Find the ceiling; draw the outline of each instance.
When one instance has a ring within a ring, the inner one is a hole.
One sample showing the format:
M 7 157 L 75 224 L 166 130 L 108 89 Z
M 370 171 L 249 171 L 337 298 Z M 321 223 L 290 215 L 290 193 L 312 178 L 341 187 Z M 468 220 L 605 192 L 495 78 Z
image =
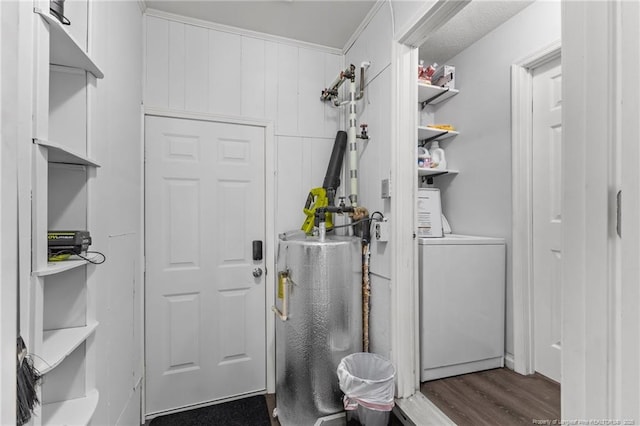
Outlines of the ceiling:
M 532 0 L 503 1 L 480 0 L 473 0 L 451 19 L 430 36 L 420 48 L 420 58 L 425 59 L 426 63 L 434 63 L 443 64 L 512 17 L 531 4 Z
M 279 36 L 335 48 L 342 49 L 376 2 L 374 0 L 145 0 L 147 7 L 180 15 L 268 34 Z M 420 56 L 430 63 L 437 62 L 441 64 L 466 48 L 532 3 L 532 0 L 473 0 L 456 15 L 433 34 L 420 49 Z M 398 2 L 411 0 L 393 0 Z
M 351 0 L 347 1 L 323 0 L 263 0 L 253 1 L 237 0 L 233 1 L 175 0 L 146 0 L 146 6 L 150 8 L 212 22 L 331 47 L 342 49 L 375 3 L 375 0 Z

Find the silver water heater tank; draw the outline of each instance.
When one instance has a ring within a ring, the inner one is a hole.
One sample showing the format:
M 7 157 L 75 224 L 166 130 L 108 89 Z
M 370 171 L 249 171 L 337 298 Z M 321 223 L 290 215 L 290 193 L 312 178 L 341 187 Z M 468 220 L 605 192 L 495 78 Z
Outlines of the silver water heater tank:
M 278 286 L 276 298 L 278 318 L 276 318 L 276 402 L 279 421 L 283 426 L 294 425 L 298 426 L 313 425 L 319 418 L 340 412 L 343 408 L 336 370 L 343 356 L 362 351 L 361 247 L 360 238 L 332 236 L 321 242 L 318 238 L 302 236 L 292 240 L 280 241 L 278 252 Z

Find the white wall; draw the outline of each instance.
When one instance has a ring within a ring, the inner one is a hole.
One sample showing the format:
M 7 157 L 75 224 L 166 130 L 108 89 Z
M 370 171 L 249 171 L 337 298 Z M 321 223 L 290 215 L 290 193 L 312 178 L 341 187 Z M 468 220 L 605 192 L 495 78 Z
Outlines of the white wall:
M 142 177 L 143 169 L 141 141 L 142 61 L 142 12 L 137 1 L 118 2 L 100 1 L 91 3 L 91 52 L 105 76 L 91 93 L 94 108 L 89 123 L 91 141 L 89 155 L 102 165 L 89 182 L 89 224 L 94 243 L 93 248 L 101 251 L 108 257 L 105 263 L 88 269 L 88 285 L 96 297 L 88 302 L 94 305 L 99 326 L 93 342 L 97 355 L 96 385 L 100 393 L 100 401 L 91 424 L 129 425 L 138 424 L 140 413 L 140 392 L 143 367 L 142 336 L 142 259 L 141 255 L 142 223 Z
M 443 143 L 450 166 L 461 170 L 460 175 L 436 179 L 436 183 L 443 191 L 443 208 L 455 232 L 471 234 L 504 237 L 510 249 L 511 232 L 510 68 L 511 64 L 544 46 L 560 38 L 560 2 L 541 2 L 532 5 L 449 61 L 457 67 L 457 84 L 462 93 L 437 108 L 437 122 L 451 122 L 460 129 L 461 135 L 449 142 Z M 380 198 L 380 180 L 389 177 L 391 133 L 388 123 L 392 114 L 391 107 L 390 48 L 394 30 L 398 33 L 412 21 L 417 13 L 425 9 L 427 2 L 393 2 L 385 2 L 346 53 L 346 63 L 358 64 L 366 59 L 372 62 L 363 106 L 358 104 L 359 121 L 368 123 L 371 140 L 360 145 L 360 181 L 361 203 L 371 210 L 379 210 L 389 217 L 389 204 Z M 390 347 L 390 272 L 389 247 L 374 243 L 372 247 L 372 309 L 371 342 L 373 351 L 389 356 Z M 512 282 L 507 283 L 507 317 L 506 344 L 508 354 L 513 352 L 512 309 L 511 296 Z M 511 271 L 511 255 L 508 253 L 507 278 Z M 422 119 L 431 121 L 425 109 Z
M 412 0 L 389 0 L 387 3 L 391 5 L 392 13 L 392 22 L 394 33 L 395 35 L 402 34 L 407 30 L 409 25 L 411 25 L 436 3 L 434 0 L 422 0 L 418 1 Z M 388 7 L 386 3 L 384 7 Z
M 17 27 L 18 15 L 17 3 L 3 2 L 0 5 L 0 167 L 0 195 L 2 202 L 0 208 L 0 234 L 2 238 L 0 245 L 0 340 L 2 344 L 0 352 L 0 424 L 10 424 L 15 421 L 16 375 L 15 358 L 16 320 L 16 269 L 17 257 L 15 248 L 17 243 L 16 226 L 17 217 L 16 188 L 16 174 L 17 146 L 16 142 L 18 131 L 17 111 L 15 105 L 18 93 L 17 77 L 18 73 L 17 59 L 18 31 Z
M 391 221 L 390 200 L 381 198 L 381 181 L 390 178 L 392 137 L 390 124 L 393 113 L 391 109 L 391 91 L 393 84 L 391 77 L 391 50 L 393 37 L 413 20 L 417 12 L 430 8 L 432 2 L 424 1 L 393 1 L 385 1 L 376 8 L 375 13 L 347 51 L 345 57 L 345 64 L 353 64 L 359 67 L 362 61 L 368 61 L 372 64 L 367 72 L 365 94 L 363 101 L 357 104 L 358 124 L 367 123 L 370 139 L 366 141 L 358 141 L 359 157 L 359 204 L 368 208 L 369 212 L 381 211 Z M 370 350 L 391 359 L 391 243 L 380 243 L 373 241 L 371 247 L 371 306 L 370 329 Z
M 511 165 L 510 66 L 519 60 L 560 39 L 560 1 L 537 1 L 459 54 L 445 62 L 456 67 L 456 88 L 461 89 L 458 95 L 439 105 L 435 113 L 435 120 L 440 123 L 453 123 L 460 132 L 460 136 L 440 144 L 445 150 L 449 167 L 460 170 L 460 175 L 437 178 L 435 182 L 442 191 L 443 212 L 449 221 L 454 233 L 503 237 L 507 242 L 507 293 L 506 352 L 513 354 L 513 315 L 511 269 Z M 425 57 L 425 62 L 429 63 L 429 58 Z
M 343 62 L 342 56 L 337 50 L 237 30 L 227 27 L 223 29 L 211 23 L 148 11 L 146 26 L 145 107 L 176 111 L 205 113 L 272 121 L 274 123 L 277 179 L 276 233 L 300 228 L 304 219 L 302 210 L 310 188 L 321 186 L 340 121 L 340 111 L 319 100 L 321 91 L 330 84 L 342 68 Z

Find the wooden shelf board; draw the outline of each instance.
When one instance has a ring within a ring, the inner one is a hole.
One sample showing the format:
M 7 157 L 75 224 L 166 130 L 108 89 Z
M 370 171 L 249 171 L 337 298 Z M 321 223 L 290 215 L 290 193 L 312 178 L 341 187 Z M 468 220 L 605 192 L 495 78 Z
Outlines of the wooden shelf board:
M 48 161 L 54 163 L 59 163 L 76 164 L 97 167 L 101 167 L 98 163 L 91 159 L 81 154 L 77 153 L 61 144 L 51 141 L 36 138 L 32 141 L 37 144 L 48 148 Z
M 460 92 L 456 89 L 449 89 L 431 85 L 424 83 L 418 82 L 418 102 L 421 103 L 433 97 L 442 92 L 447 92 L 430 102 L 430 105 L 434 105 L 452 97 L 458 94 Z
M 94 414 L 99 400 L 99 392 L 95 389 L 88 391 L 84 398 L 79 398 L 55 403 L 45 404 L 42 407 L 42 425 L 88 425 Z
M 424 126 L 418 126 L 418 139 L 421 140 L 427 139 L 442 134 L 433 140 L 438 140 L 447 139 L 459 135 L 459 132 L 455 131 L 447 131 L 435 128 Z
M 91 73 L 97 78 L 103 78 L 104 74 L 77 42 L 73 37 L 55 17 L 39 8 L 34 8 L 34 12 L 38 14 L 49 24 L 50 32 L 50 63 L 52 64 L 83 69 Z
M 449 169 L 441 170 L 443 169 L 438 169 L 420 168 L 419 166 L 418 171 L 419 176 L 431 176 L 435 175 L 452 174 L 457 174 L 460 172 L 457 170 Z
M 98 325 L 98 322 L 93 322 L 83 327 L 76 327 L 46 331 L 43 332 L 43 339 L 42 352 L 38 357 L 34 357 L 35 366 L 41 374 L 45 374 L 56 367 L 94 332 Z

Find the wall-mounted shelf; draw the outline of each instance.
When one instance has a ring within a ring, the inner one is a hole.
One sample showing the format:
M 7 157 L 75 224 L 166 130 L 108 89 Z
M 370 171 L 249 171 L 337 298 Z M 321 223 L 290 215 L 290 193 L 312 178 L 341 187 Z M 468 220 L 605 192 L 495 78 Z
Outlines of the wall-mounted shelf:
M 435 176 L 447 174 L 458 174 L 459 172 L 458 170 L 448 169 L 423 168 L 419 167 L 418 170 L 418 175 L 427 177 L 428 176 Z
M 455 131 L 448 131 L 430 127 L 426 126 L 418 126 L 418 140 L 423 143 L 429 142 L 433 140 L 441 140 L 450 138 L 459 135 L 459 132 Z
M 34 8 L 34 12 L 38 14 L 49 24 L 50 32 L 50 63 L 52 64 L 83 69 L 91 73 L 97 78 L 103 78 L 104 74 L 89 56 L 56 18 L 48 13 L 38 8 Z
M 96 409 L 99 399 L 99 392 L 95 389 L 88 391 L 84 398 L 73 399 L 60 402 L 42 405 L 42 425 L 87 425 L 90 421 Z
M 47 262 L 47 267 L 32 272 L 32 275 L 39 277 L 52 275 L 64 272 L 84 265 L 90 263 L 88 261 L 98 257 L 98 254 L 86 256 L 88 260 L 84 259 L 73 259 L 61 261 L 51 262 Z
M 51 163 L 58 163 L 75 164 L 96 167 L 101 167 L 97 162 L 62 145 L 55 142 L 35 138 L 33 142 L 38 145 L 48 147 L 48 161 Z
M 94 332 L 98 325 L 98 322 L 94 322 L 82 327 L 77 327 L 47 331 L 43 331 L 43 348 L 39 358 L 35 358 L 35 366 L 41 374 L 45 374 L 56 367 Z
M 458 94 L 459 90 L 440 87 L 418 82 L 418 100 L 423 109 L 427 105 L 432 105 L 437 104 Z M 460 134 L 459 132 L 451 130 L 445 130 L 428 126 L 418 126 L 418 142 L 421 147 L 432 141 L 438 141 L 452 138 Z M 458 170 L 448 169 L 426 168 L 418 167 L 418 174 L 423 180 L 432 177 L 449 174 L 459 174 Z
M 456 95 L 460 92 L 456 89 L 452 89 L 440 87 L 418 82 L 418 101 L 423 108 L 427 105 L 433 105 L 439 103 Z

